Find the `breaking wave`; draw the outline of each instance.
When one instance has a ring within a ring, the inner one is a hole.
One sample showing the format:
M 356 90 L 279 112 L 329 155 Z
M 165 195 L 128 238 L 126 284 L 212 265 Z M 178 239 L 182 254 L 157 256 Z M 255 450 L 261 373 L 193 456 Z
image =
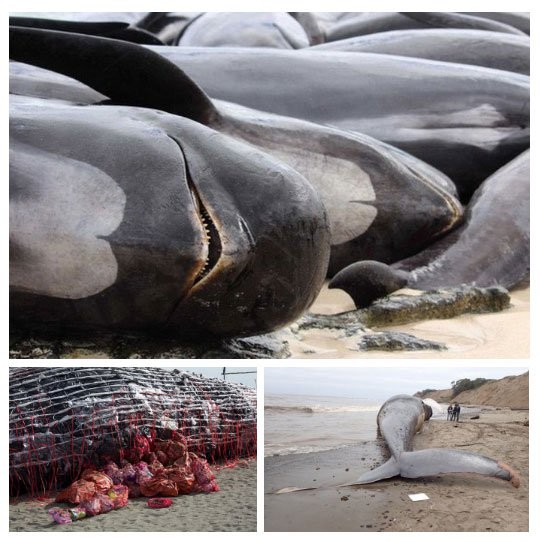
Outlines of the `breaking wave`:
M 377 411 L 379 407 L 375 406 L 350 405 L 336 406 L 321 406 L 317 405 L 311 406 L 305 406 L 297 405 L 299 406 L 283 405 L 265 405 L 264 410 L 266 411 L 281 412 L 296 412 L 308 414 L 325 413 L 354 412 L 366 412 Z

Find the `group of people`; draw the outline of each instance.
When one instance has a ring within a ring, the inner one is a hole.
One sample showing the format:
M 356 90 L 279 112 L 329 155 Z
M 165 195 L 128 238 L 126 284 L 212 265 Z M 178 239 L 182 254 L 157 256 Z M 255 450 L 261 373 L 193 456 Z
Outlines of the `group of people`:
M 448 405 L 447 412 L 447 420 L 459 422 L 459 417 L 461 408 L 460 407 L 459 403 L 455 402 L 457 403 L 452 404 L 452 403 Z

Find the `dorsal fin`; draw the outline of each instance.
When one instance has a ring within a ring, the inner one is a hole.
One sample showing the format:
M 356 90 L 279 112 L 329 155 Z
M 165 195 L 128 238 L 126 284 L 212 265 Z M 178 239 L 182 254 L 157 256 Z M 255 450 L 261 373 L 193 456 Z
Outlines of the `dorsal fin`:
M 168 15 L 168 12 L 147 12 L 141 19 L 135 23 L 135 27 L 143 29 L 148 29 Z
M 310 12 L 288 12 L 303 28 L 309 40 L 310 46 L 317 45 L 324 43 L 325 37 L 314 14 Z
M 124 22 L 97 22 L 69 21 L 28 17 L 10 17 L 9 22 L 11 26 L 15 26 L 29 28 L 37 28 L 106 37 L 142 44 L 153 45 L 164 45 L 157 37 L 143 29 L 135 28 Z
M 141 46 L 113 39 L 63 32 L 30 28 L 10 27 L 10 59 L 34 65 L 57 72 L 76 79 L 108 97 L 117 104 L 152 108 L 179 115 L 205 124 L 219 115 L 209 97 L 179 68 L 158 54 Z

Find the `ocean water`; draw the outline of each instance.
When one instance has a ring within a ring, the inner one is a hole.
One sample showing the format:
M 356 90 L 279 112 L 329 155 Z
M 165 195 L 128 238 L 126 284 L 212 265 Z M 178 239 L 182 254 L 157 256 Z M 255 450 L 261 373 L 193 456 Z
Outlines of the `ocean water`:
M 322 396 L 266 394 L 264 410 L 265 456 L 284 455 L 306 453 L 335 449 L 368 441 L 375 441 L 377 437 L 377 414 L 384 401 L 378 401 L 354 398 Z M 433 408 L 433 419 L 445 421 L 447 404 L 439 404 L 431 400 L 426 400 Z M 479 408 L 461 406 L 461 419 L 469 418 L 480 411 Z
M 364 441 L 375 440 L 377 432 L 376 417 L 382 402 L 354 398 L 321 396 L 267 394 L 265 398 L 264 415 L 265 439 L 265 456 L 305 453 L 334 449 Z

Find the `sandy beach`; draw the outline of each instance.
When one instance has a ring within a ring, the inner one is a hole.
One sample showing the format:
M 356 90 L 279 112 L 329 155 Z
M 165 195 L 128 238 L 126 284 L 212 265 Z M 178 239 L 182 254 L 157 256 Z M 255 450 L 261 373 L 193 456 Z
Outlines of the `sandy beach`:
M 164 358 L 169 359 L 245 357 L 251 359 L 270 355 L 274 357 L 290 357 L 294 359 L 378 358 L 421 359 L 465 358 L 486 359 L 524 359 L 530 357 L 530 287 L 525 287 L 511 291 L 511 307 L 500 312 L 479 314 L 465 314 L 449 319 L 423 320 L 404 325 L 372 328 L 374 332 L 386 330 L 408 334 L 420 339 L 445 344 L 446 350 L 414 350 L 408 351 L 360 350 L 358 344 L 362 334 L 355 332 L 349 333 L 346 328 L 327 328 L 299 329 L 296 323 L 278 332 L 276 342 L 271 335 L 255 337 L 253 342 L 248 341 L 244 347 L 236 343 L 187 345 L 170 338 L 158 339 L 143 335 L 128 335 L 116 334 L 93 337 L 61 337 L 37 336 L 14 333 L 10 339 L 10 357 L 15 359 L 22 358 L 78 358 L 95 358 L 99 359 L 120 358 Z M 329 290 L 326 283 L 308 313 L 329 315 L 355 310 L 355 305 L 347 293 L 337 289 Z M 419 295 L 417 290 L 397 290 L 394 295 Z M 270 350 L 265 351 L 267 337 Z M 257 340 L 262 339 L 262 348 Z
M 125 508 L 66 525 L 58 525 L 52 522 L 46 509 L 57 506 L 51 499 L 44 501 L 33 499 L 23 499 L 11 503 L 9 509 L 9 531 L 32 531 L 61 532 L 82 531 L 86 532 L 107 531 L 231 531 L 257 531 L 257 475 L 256 461 L 240 462 L 237 467 L 219 470 L 216 475 L 220 488 L 219 492 L 208 494 L 193 494 L 173 498 L 173 505 L 166 509 L 153 509 L 147 508 L 147 498 L 131 499 Z
M 395 478 L 366 486 L 336 487 L 340 484 L 352 482 L 362 473 L 382 463 L 387 453 L 383 443 L 371 441 L 335 450 L 314 453 L 267 457 L 265 463 L 265 531 L 528 531 L 529 460 L 528 455 L 528 411 L 484 407 L 477 421 L 465 417 L 458 423 L 432 419 L 414 439 L 415 449 L 450 447 L 481 453 L 508 463 L 520 474 L 521 485 L 517 490 L 506 482 L 497 479 L 465 474 L 449 474 L 410 480 Z M 281 494 L 274 493 L 284 487 L 315 487 L 319 489 Z M 430 500 L 412 502 L 407 495 L 424 492 Z
M 448 349 L 444 351 L 429 350 L 408 352 L 391 352 L 379 351 L 359 352 L 356 344 L 358 340 L 356 336 L 346 337 L 341 330 L 317 329 L 302 332 L 302 340 L 290 340 L 290 347 L 293 358 L 416 358 L 490 358 L 518 359 L 529 357 L 530 329 L 530 289 L 527 287 L 511 291 L 511 308 L 498 313 L 482 314 L 468 314 L 445 320 L 428 320 L 405 325 L 380 328 L 411 334 L 422 339 L 444 343 Z M 311 313 L 333 314 L 355 309 L 352 299 L 342 290 L 329 290 L 325 285 L 315 303 L 310 309 Z

